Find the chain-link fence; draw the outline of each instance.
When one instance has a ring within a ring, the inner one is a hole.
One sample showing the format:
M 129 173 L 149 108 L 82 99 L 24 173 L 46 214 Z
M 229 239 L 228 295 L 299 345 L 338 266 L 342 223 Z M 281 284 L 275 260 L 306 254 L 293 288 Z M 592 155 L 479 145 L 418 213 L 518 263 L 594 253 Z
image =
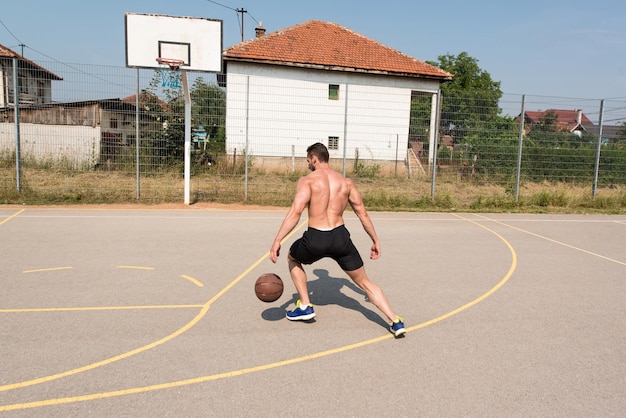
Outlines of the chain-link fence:
M 356 180 L 370 203 L 379 199 L 412 205 L 444 195 L 449 199 L 464 191 L 476 194 L 503 195 L 518 200 L 531 185 L 534 190 L 552 190 L 556 187 L 581 187 L 593 196 L 611 188 L 626 186 L 626 101 L 503 94 L 499 98 L 464 93 L 434 96 L 426 92 L 339 83 L 335 85 L 302 79 L 291 88 L 287 79 L 281 87 L 256 81 L 252 95 L 249 80 L 244 77 L 226 79 L 212 74 L 188 73 L 191 109 L 191 190 L 192 201 L 248 202 L 262 204 L 289 204 L 297 177 L 306 173 L 305 148 L 313 142 L 324 142 L 330 150 L 333 166 Z M 185 129 L 185 107 L 179 74 L 164 70 L 148 70 L 47 62 L 38 64 L 61 79 L 33 86 L 27 71 L 18 71 L 19 109 L 12 106 L 10 94 L 0 112 L 0 201 L 7 203 L 161 201 L 182 202 Z M 11 87 L 11 60 L 3 60 L 3 91 Z

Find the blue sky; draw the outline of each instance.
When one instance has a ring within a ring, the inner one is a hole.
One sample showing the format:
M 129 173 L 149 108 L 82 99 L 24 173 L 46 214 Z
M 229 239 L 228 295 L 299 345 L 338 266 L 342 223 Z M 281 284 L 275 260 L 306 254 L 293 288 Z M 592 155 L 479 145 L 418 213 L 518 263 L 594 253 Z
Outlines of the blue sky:
M 480 67 L 501 83 L 501 90 L 506 94 L 522 94 L 554 97 L 599 99 L 610 98 L 626 99 L 626 4 L 623 0 L 569 1 L 532 0 L 432 1 L 405 0 L 385 1 L 361 1 L 321 0 L 311 1 L 279 0 L 111 0 L 97 2 L 88 0 L 8 0 L 3 3 L 0 18 L 0 43 L 20 53 L 25 43 L 24 55 L 32 60 L 119 66 L 125 66 L 124 12 L 149 13 L 222 19 L 224 24 L 224 48 L 241 40 L 239 16 L 234 9 L 245 9 L 244 19 L 245 39 L 251 39 L 259 21 L 270 32 L 312 19 L 335 22 L 421 60 L 436 60 L 440 55 L 466 53 L 477 59 Z

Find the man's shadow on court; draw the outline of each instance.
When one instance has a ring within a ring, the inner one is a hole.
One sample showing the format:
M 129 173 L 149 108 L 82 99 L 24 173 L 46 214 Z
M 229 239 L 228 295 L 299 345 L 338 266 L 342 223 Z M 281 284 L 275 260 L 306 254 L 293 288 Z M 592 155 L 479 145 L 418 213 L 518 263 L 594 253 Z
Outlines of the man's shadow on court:
M 336 305 L 359 312 L 369 320 L 378 324 L 386 329 L 388 325 L 384 319 L 377 313 L 365 307 L 355 299 L 344 294 L 341 290 L 345 287 L 364 297 L 364 301 L 368 301 L 365 292 L 355 285 L 351 280 L 344 278 L 331 277 L 326 269 L 315 269 L 312 274 L 318 277 L 312 280 L 308 280 L 308 291 L 311 302 L 316 306 Z M 262 312 L 262 318 L 269 321 L 275 321 L 285 319 L 285 312 L 288 307 L 296 302 L 299 297 L 297 293 L 293 293 L 291 299 L 280 305 L 282 306 L 269 308 Z M 315 318 L 309 321 L 300 321 L 302 322 L 311 323 L 315 322 Z

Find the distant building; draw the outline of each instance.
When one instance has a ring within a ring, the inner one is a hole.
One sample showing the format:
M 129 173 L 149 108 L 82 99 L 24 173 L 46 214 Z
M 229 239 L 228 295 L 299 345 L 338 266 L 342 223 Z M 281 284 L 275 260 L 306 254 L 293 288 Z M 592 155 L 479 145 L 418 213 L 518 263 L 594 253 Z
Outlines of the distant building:
M 609 144 L 619 142 L 626 142 L 626 126 L 602 125 L 602 134 L 601 136 L 603 144 Z M 586 132 L 596 138 L 600 135 L 600 128 L 597 124 L 592 126 L 585 126 Z
M 122 99 L 105 99 L 70 102 L 52 102 L 52 81 L 62 81 L 62 78 L 0 44 L 0 152 L 11 152 L 15 150 L 16 139 L 15 130 L 15 94 L 13 72 L 14 59 L 17 59 L 20 136 L 20 152 L 23 158 L 31 158 L 36 161 L 45 162 L 63 161 L 77 168 L 93 167 L 102 164 L 115 162 L 124 147 L 135 143 L 136 130 L 135 126 L 136 118 L 135 95 Z M 140 95 L 140 109 L 147 102 L 154 102 L 166 109 L 170 107 L 150 93 L 142 91 Z M 154 125 L 154 129 L 163 129 L 163 124 L 144 111 L 140 111 L 141 121 Z
M 580 109 L 572 110 L 549 109 L 544 111 L 526 111 L 524 114 L 525 118 L 524 123 L 527 130 L 530 131 L 534 125 L 541 123 L 541 120 L 550 114 L 554 114 L 556 117 L 555 123 L 558 130 L 563 131 L 573 132 L 577 130 L 584 130 L 584 126 L 594 125 Z M 519 120 L 519 116 L 515 119 Z
M 122 146 L 134 144 L 135 132 L 136 107 L 119 99 L 106 99 L 75 102 L 53 103 L 25 106 L 21 106 L 19 115 L 21 154 L 24 158 L 31 158 L 36 161 L 54 162 L 61 161 L 71 164 L 74 168 L 90 168 L 106 162 L 114 162 L 120 153 Z M 10 107 L 0 108 L 0 152 L 15 150 L 14 108 Z
M 585 132 L 595 137 L 599 136 L 600 130 L 600 125 L 594 125 L 588 117 L 579 109 L 571 110 L 550 109 L 543 111 L 524 111 L 524 131 L 526 135 L 532 130 L 534 126 L 541 123 L 543 118 L 551 114 L 555 116 L 555 125 L 559 131 L 568 132 L 578 134 Z M 622 126 L 609 125 L 603 124 L 602 129 L 602 143 L 613 143 L 625 139 L 624 134 L 625 128 Z M 514 120 L 519 121 L 519 114 Z
M 19 103 L 22 105 L 32 105 L 50 103 L 52 100 L 52 80 L 58 81 L 62 80 L 62 78 L 18 54 L 12 50 L 0 44 L 0 108 L 15 105 L 15 93 L 13 63 L 15 57 L 17 60 L 18 84 L 18 90 Z

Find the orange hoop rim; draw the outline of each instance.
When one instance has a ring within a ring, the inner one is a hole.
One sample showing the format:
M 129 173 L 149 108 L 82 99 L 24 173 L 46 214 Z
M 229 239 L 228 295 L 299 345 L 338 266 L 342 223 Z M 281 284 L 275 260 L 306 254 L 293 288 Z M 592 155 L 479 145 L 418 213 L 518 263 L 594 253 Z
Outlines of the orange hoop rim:
M 171 70 L 177 70 L 181 66 L 185 63 L 184 62 L 183 60 L 168 58 L 157 57 L 156 60 L 159 64 L 163 65 L 167 65 L 169 66 Z

